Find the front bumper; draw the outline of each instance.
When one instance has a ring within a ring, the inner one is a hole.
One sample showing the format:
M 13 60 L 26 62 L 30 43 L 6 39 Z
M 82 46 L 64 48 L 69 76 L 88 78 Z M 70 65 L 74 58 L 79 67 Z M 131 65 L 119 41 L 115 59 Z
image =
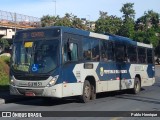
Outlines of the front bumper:
M 30 92 L 34 93 L 34 96 L 38 96 L 51 97 L 55 97 L 60 98 L 64 97 L 62 95 L 62 84 L 59 84 L 55 85 L 51 87 L 47 87 L 35 88 L 25 87 L 21 87 L 10 85 L 10 94 L 13 95 L 20 95 L 25 96 L 26 94 L 26 92 Z

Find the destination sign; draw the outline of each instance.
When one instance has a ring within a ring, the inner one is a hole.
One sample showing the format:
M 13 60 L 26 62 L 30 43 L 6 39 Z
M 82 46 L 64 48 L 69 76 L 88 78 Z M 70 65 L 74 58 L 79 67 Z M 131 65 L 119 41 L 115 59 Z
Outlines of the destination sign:
M 38 39 L 42 39 L 46 38 L 46 39 L 55 37 L 59 37 L 60 35 L 60 29 L 58 28 L 54 28 L 56 29 L 34 29 L 32 30 L 28 29 L 30 30 L 19 31 L 17 32 L 15 37 L 16 41 L 23 40 L 27 41 L 33 39 L 33 40 Z
M 22 34 L 23 39 L 24 38 L 29 38 L 27 37 L 36 38 L 41 38 L 45 37 L 45 33 L 43 32 L 33 32 L 27 33 L 28 32 Z

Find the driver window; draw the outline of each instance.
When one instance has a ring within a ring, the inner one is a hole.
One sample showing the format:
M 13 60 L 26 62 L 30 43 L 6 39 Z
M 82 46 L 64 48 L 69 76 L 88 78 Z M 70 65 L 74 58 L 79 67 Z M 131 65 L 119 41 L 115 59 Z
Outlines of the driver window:
M 78 45 L 75 43 L 69 42 L 71 43 L 67 42 L 64 46 L 64 60 L 65 62 L 70 61 L 77 61 L 78 59 Z

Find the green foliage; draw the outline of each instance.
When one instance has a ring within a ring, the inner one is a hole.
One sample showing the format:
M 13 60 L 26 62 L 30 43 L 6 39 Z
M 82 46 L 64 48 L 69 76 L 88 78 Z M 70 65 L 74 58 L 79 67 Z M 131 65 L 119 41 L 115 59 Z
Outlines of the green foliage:
M 7 40 L 5 39 L 0 39 L 0 49 L 2 49 L 2 51 L 3 51 L 8 48 L 9 48 L 9 44 Z
M 136 30 L 140 30 L 144 31 L 148 29 L 148 28 L 152 28 L 151 27 L 155 29 L 155 30 L 159 28 L 159 19 L 160 15 L 157 13 L 151 10 L 148 10 L 150 11 L 143 13 L 145 14 L 136 20 L 135 28 Z
M 124 17 L 123 22 L 123 24 L 120 29 L 118 34 L 122 36 L 129 37 L 129 38 L 133 38 L 134 36 L 134 25 L 135 27 L 134 22 L 135 10 L 133 9 L 134 3 L 127 3 L 125 4 L 124 4 L 120 11 L 123 13 L 123 19 Z
M 109 16 L 107 12 L 100 11 L 99 14 L 100 16 L 98 20 L 96 21 L 95 22 L 95 31 L 93 32 L 102 33 L 107 33 L 116 34 L 122 36 L 128 37 L 140 42 L 147 43 L 151 43 L 154 45 L 156 54 L 160 56 L 160 22 L 159 17 L 160 19 L 160 14 L 153 11 L 154 10 L 149 10 L 146 12 L 144 12 L 144 15 L 139 18 L 136 20 L 135 21 L 135 16 L 134 3 L 125 3 L 120 10 L 121 13 L 123 14 L 121 18 L 120 18 L 116 16 L 110 15 Z M 87 25 L 91 24 L 86 20 L 86 24 L 83 24 L 81 19 L 77 18 L 78 17 L 72 14 L 66 13 L 64 17 L 60 18 L 58 15 L 57 17 L 46 15 L 48 16 L 43 16 L 41 20 L 43 28 L 45 26 L 57 25 L 55 26 L 65 26 L 78 28 L 86 30 L 91 30 Z
M 153 44 L 153 45 L 155 48 L 158 44 L 158 35 L 157 37 L 153 28 L 149 28 L 151 29 L 147 29 L 146 31 L 139 31 L 135 32 L 135 34 L 134 39 L 140 42 L 146 43 L 149 44 Z
M 58 18 L 59 17 L 56 18 L 55 16 L 51 16 L 47 15 L 45 17 L 44 15 L 41 19 L 41 20 L 42 27 L 50 26 L 54 25 L 56 21 Z
M 0 59 L 0 90 L 4 89 L 4 87 L 5 89 L 7 85 L 8 87 L 9 83 L 9 66 L 8 66 L 10 59 L 10 57 L 5 56 L 1 56 Z
M 53 25 L 58 26 L 64 26 L 71 27 L 72 26 L 72 22 L 67 18 L 63 17 L 65 18 L 61 18 L 60 20 L 56 21 L 57 22 Z
M 124 4 L 120 11 L 121 12 L 123 13 L 123 18 L 126 20 L 130 18 L 130 19 L 134 19 L 135 15 L 135 10 L 133 9 L 134 3 L 128 3 Z
M 81 20 L 78 18 L 74 18 L 72 22 L 72 27 L 78 28 L 81 29 L 86 30 L 86 27 L 83 23 L 82 25 L 82 20 Z
M 135 23 L 135 30 L 136 32 L 134 38 L 135 39 L 141 42 L 148 43 L 152 43 L 155 48 L 156 46 L 156 50 L 155 49 L 156 54 L 160 54 L 160 53 L 157 53 L 157 52 L 159 48 L 157 48 L 158 47 L 160 42 L 159 43 L 160 39 L 159 35 L 160 31 L 159 20 L 160 15 L 157 13 L 151 10 L 147 11 L 149 12 L 144 12 L 144 15 L 137 19 Z
M 64 17 L 60 18 L 59 16 L 56 17 L 47 15 L 42 17 L 41 19 L 42 27 L 51 26 L 62 26 L 73 27 L 82 29 L 86 29 L 86 27 L 83 23 L 82 25 L 82 20 L 81 20 L 76 16 L 72 14 L 66 13 Z
M 133 39 L 135 31 L 134 30 L 134 21 L 130 19 L 128 19 L 124 21 L 123 24 L 120 29 L 118 33 L 119 35 L 124 36 L 130 38 L 132 38 Z
M 104 12 L 100 11 L 100 16 L 98 20 L 96 21 L 95 32 L 102 33 L 106 33 L 117 34 L 119 30 L 120 29 L 122 24 L 122 20 L 119 18 L 115 16 L 108 16 L 106 12 Z

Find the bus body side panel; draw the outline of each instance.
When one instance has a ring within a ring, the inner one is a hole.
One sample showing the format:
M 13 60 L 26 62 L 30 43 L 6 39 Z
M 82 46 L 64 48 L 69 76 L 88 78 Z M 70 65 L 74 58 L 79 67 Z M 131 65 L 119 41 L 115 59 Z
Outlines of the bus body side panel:
M 129 70 L 130 74 L 132 79 L 134 79 L 136 75 L 140 75 L 141 83 L 142 88 L 144 86 L 148 86 L 153 85 L 154 81 L 155 83 L 154 73 L 154 69 L 152 69 L 153 66 L 152 65 L 140 64 L 131 64 L 131 66 Z
M 110 91 L 119 90 L 120 88 L 120 80 L 116 79 L 117 74 L 116 73 L 117 66 L 116 66 L 115 62 L 111 61 L 109 62 L 100 62 L 100 63 L 96 71 L 100 79 L 100 80 L 97 84 L 97 92 L 101 92 Z
M 129 89 L 134 87 L 134 78 L 136 77 L 131 76 L 130 71 L 131 64 L 126 62 L 122 62 L 121 64 L 120 62 L 120 72 L 121 86 L 120 85 L 121 89 L 120 87 L 121 90 L 125 89 Z
M 83 65 L 87 63 L 68 63 L 64 66 L 63 71 L 63 97 L 68 96 L 82 95 L 83 91 L 83 86 L 84 82 L 88 76 L 93 76 L 97 82 L 99 79 L 96 72 L 97 67 L 99 63 L 97 62 L 90 62 L 87 64 L 93 64 L 93 69 L 85 69 Z
M 103 84 L 105 85 L 103 85 L 99 86 L 99 88 L 97 92 L 111 91 L 127 89 L 133 88 L 134 84 L 134 78 L 136 77 L 131 78 L 130 71 L 129 72 L 130 68 L 130 65 L 131 67 L 130 63 L 125 63 L 124 61 L 124 63 L 108 62 L 103 62 L 101 63 L 100 63 L 97 69 L 97 74 L 98 74 L 101 81 L 99 81 L 101 85 L 102 84 Z M 106 82 L 105 84 L 104 83 L 101 82 Z

